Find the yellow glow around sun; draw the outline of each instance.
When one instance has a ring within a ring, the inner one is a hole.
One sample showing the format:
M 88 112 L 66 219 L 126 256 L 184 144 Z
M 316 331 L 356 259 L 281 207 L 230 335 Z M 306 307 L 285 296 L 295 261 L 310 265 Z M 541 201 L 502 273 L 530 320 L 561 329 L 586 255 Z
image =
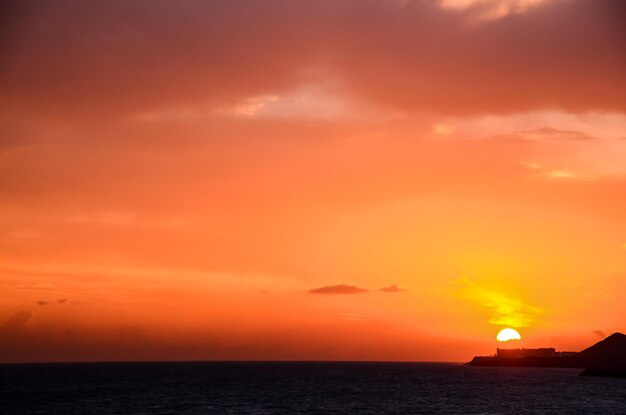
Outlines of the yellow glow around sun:
M 520 335 L 515 329 L 509 328 L 505 328 L 500 331 L 497 335 L 497 340 L 501 342 L 504 342 L 514 340 L 521 340 L 521 336 Z

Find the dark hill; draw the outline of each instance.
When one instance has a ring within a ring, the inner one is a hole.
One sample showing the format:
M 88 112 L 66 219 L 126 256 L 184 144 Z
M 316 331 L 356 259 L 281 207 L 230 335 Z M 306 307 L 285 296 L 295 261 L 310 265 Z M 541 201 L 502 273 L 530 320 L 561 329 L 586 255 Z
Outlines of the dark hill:
M 608 369 L 626 371 L 626 335 L 619 333 L 615 333 L 605 339 L 582 351 L 578 354 L 578 358 L 584 367 L 598 369 Z

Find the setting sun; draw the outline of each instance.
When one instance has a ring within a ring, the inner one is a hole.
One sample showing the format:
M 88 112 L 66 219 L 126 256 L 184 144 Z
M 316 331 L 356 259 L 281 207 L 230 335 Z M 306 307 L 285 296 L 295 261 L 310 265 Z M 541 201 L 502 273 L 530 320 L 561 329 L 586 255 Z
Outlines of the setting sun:
M 500 331 L 497 335 L 497 340 L 501 342 L 505 342 L 513 340 L 521 340 L 521 336 L 520 335 L 515 329 L 509 328 L 505 328 Z

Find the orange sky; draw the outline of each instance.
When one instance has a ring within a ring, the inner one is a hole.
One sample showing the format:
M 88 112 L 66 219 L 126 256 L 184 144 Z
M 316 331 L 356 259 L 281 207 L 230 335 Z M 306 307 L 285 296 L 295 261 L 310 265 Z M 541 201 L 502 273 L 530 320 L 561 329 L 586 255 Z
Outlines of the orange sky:
M 320 0 L 112 1 L 101 3 L 78 1 L 3 4 L 0 47 L 0 361 L 219 359 L 302 359 L 468 361 L 473 355 L 493 353 L 499 329 L 514 326 L 523 336 L 519 346 L 579 350 L 615 331 L 626 331 L 626 87 L 626 4 L 620 0 Z

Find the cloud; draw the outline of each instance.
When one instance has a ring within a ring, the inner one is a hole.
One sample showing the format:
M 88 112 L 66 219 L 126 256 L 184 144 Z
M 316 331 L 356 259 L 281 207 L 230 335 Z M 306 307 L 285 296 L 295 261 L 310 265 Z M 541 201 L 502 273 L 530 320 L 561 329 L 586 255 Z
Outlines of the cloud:
M 349 100 L 346 96 L 334 91 L 332 86 L 317 85 L 303 86 L 291 91 L 286 91 L 280 95 L 269 95 L 246 98 L 233 106 L 221 108 L 220 113 L 242 116 L 250 118 L 252 117 L 268 119 L 302 119 L 333 120 L 351 118 L 362 115 L 362 111 L 358 111 L 358 104 Z
M 481 139 L 497 137 L 511 138 L 541 142 L 548 141 L 579 142 L 584 145 L 588 141 L 597 141 L 603 139 L 613 141 L 621 135 L 626 127 L 626 114 L 619 112 L 602 112 L 598 111 L 578 112 L 571 112 L 559 110 L 534 109 L 530 111 L 504 114 L 494 112 L 477 116 L 445 117 L 439 119 L 437 125 L 443 125 L 456 136 L 473 139 Z
M 437 135 L 449 135 L 453 133 L 454 132 L 454 128 L 443 124 L 434 124 L 432 128 L 432 132 Z
M 376 108 L 370 108 L 364 104 L 351 99 L 335 85 L 328 85 L 321 82 L 314 85 L 302 85 L 290 90 L 285 90 L 278 94 L 263 95 L 244 97 L 235 102 L 224 103 L 215 107 L 209 102 L 200 104 L 168 108 L 157 111 L 141 112 L 130 117 L 131 121 L 142 123 L 195 122 L 200 122 L 222 117 L 231 117 L 240 119 L 271 120 L 278 121 L 309 120 L 324 121 L 361 119 L 375 114 L 384 119 L 387 115 L 377 114 Z
M 50 303 L 48 302 L 50 301 L 40 300 L 35 303 L 40 306 L 44 306 Z
M 558 169 L 556 170 L 551 170 L 544 173 L 545 176 L 549 178 L 556 179 L 577 179 L 579 178 L 578 174 L 575 173 L 567 169 Z
M 310 290 L 309 293 L 314 294 L 328 294 L 332 295 L 339 294 L 356 294 L 368 292 L 367 289 L 360 288 L 356 286 L 342 285 L 336 285 L 332 286 L 326 286 Z
M 280 97 L 273 95 L 268 95 L 264 96 L 260 96 L 248 98 L 244 100 L 238 104 L 232 109 L 235 114 L 251 117 L 256 115 L 262 109 L 273 102 L 278 101 Z
M 539 164 L 534 162 L 522 162 L 520 164 L 530 170 L 538 170 L 542 168 L 543 167 Z
M 59 299 L 58 298 L 57 303 L 63 305 L 67 303 L 67 299 L 63 298 L 64 299 Z
M 626 156 L 626 148 L 618 138 L 626 129 L 626 114 L 593 111 L 582 113 L 577 113 L 554 110 L 536 110 L 522 113 L 508 114 L 488 114 L 477 116 L 439 118 L 437 122 L 450 127 L 454 132 L 447 138 L 440 135 L 441 139 L 454 140 L 479 140 L 492 141 L 499 140 L 510 141 L 520 152 L 524 152 L 525 166 L 536 171 L 534 176 L 555 179 L 576 179 L 595 180 L 602 177 L 613 176 L 622 176 L 626 174 L 626 165 L 623 161 Z
M 31 288 L 41 290 L 56 290 L 56 286 L 50 283 L 37 283 L 33 285 L 32 284 Z
M 588 110 L 626 110 L 622 26 L 626 4 L 620 0 L 540 1 L 522 0 L 362 1 L 304 0 L 298 2 L 245 0 L 237 1 L 186 2 L 183 8 L 168 0 L 132 1 L 113 0 L 99 5 L 96 14 L 91 3 L 78 0 L 60 2 L 49 0 L 6 8 L 2 55 L 2 108 L 67 116 L 71 108 L 75 116 L 129 114 L 177 105 L 212 104 L 216 109 L 227 103 L 236 103 L 243 114 L 256 114 L 275 104 L 266 99 L 292 89 L 329 79 L 338 80 L 352 96 L 394 107 L 424 109 L 445 114 L 525 111 L 539 107 L 558 107 L 577 112 Z M 467 19 L 479 14 L 500 16 L 517 15 L 470 25 Z M 102 59 L 103 51 L 113 59 Z
M 538 307 L 528 304 L 511 294 L 502 292 L 482 285 L 466 277 L 462 277 L 453 283 L 461 287 L 460 296 L 478 305 L 488 311 L 489 316 L 488 323 L 499 326 L 507 326 L 517 328 L 530 326 L 543 311 Z
M 391 285 L 391 286 L 380 288 L 379 292 L 380 291 L 390 293 L 392 293 L 403 292 L 407 290 L 399 288 L 397 285 Z
M 25 290 L 36 290 L 53 291 L 57 289 L 58 288 L 54 285 L 55 284 L 39 282 L 41 283 L 36 283 L 31 285 L 23 284 L 17 284 L 13 287 L 16 289 Z
M 594 330 L 593 333 L 598 336 L 605 339 L 606 335 L 603 331 L 599 330 Z
M 34 314 L 30 311 L 25 311 L 23 310 L 18 312 L 14 315 L 0 328 L 0 332 L 11 333 L 17 333 L 22 331 L 30 325 L 34 319 Z
M 516 132 L 517 135 L 523 138 L 531 140 L 551 139 L 568 140 L 588 140 L 595 138 L 582 132 L 567 130 L 560 130 L 555 128 L 545 127 Z
M 462 11 L 469 11 L 479 18 L 488 20 L 501 18 L 513 14 L 520 14 L 525 12 L 546 2 L 555 0 L 439 0 L 440 6 L 447 9 Z
M 358 313 L 352 313 L 346 312 L 348 313 L 336 313 L 335 315 L 339 317 L 341 320 L 352 321 L 364 321 L 366 317 L 362 314 Z
M 494 292 L 483 292 L 479 297 L 478 301 L 485 307 L 491 310 L 492 316 L 488 322 L 495 325 L 502 325 L 516 327 L 526 327 L 532 324 L 536 316 L 542 312 L 541 308 L 526 304 L 520 300 L 502 293 Z

